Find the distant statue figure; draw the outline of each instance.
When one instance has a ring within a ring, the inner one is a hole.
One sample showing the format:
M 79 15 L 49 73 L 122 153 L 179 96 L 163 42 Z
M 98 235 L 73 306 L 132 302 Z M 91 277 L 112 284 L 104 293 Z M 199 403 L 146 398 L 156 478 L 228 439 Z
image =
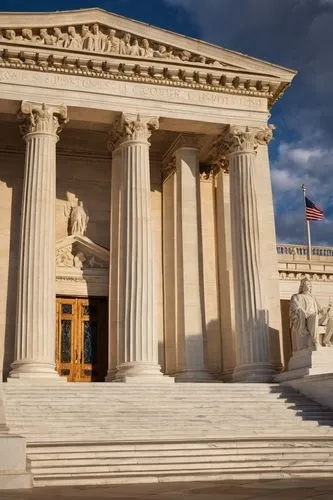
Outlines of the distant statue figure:
M 92 33 L 90 31 L 89 26 L 85 25 L 82 25 L 81 30 L 81 48 L 85 50 L 90 50 L 92 45 L 91 38 Z
M 81 200 L 78 205 L 73 207 L 72 208 L 70 217 L 71 227 L 71 235 L 75 234 L 84 235 L 86 231 L 89 218 L 86 212 L 83 207 L 83 203 Z
M 151 47 L 149 42 L 148 39 L 143 39 L 142 42 L 142 46 L 140 49 L 140 55 L 144 57 L 153 57 L 154 51 L 155 50 Z
M 311 294 L 312 286 L 310 280 L 305 277 L 300 282 L 299 292 L 291 297 L 289 317 L 290 317 L 290 324 L 293 352 L 311 347 L 315 350 L 317 350 L 319 343 L 318 324 L 319 326 L 319 316 L 321 312 L 321 308 L 315 298 Z
M 68 36 L 64 44 L 64 48 L 69 48 L 75 50 L 80 49 L 82 43 L 80 34 L 76 33 L 76 30 L 74 26 L 69 26 L 67 32 L 68 30 Z
M 39 37 L 33 34 L 32 30 L 29 28 L 24 28 L 23 30 L 22 28 L 22 33 L 23 41 L 35 42 L 38 41 Z
M 60 27 L 54 27 L 53 30 L 55 40 L 55 44 L 60 47 L 63 47 L 67 45 L 68 33 L 63 33 Z
M 140 54 L 140 49 L 138 41 L 136 38 L 134 38 L 130 47 L 128 51 L 129 55 L 134 56 L 139 56 Z
M 99 26 L 96 22 L 91 28 L 91 32 L 89 45 L 88 46 L 88 50 L 93 51 L 99 52 L 104 51 L 106 43 L 106 37 L 100 30 Z
M 131 39 L 131 35 L 129 33 L 125 33 L 120 41 L 120 44 L 119 51 L 121 55 L 127 55 L 130 53 L 131 47 L 130 43 Z
M 329 300 L 328 307 L 323 310 L 323 320 L 320 324 L 325 326 L 325 334 L 323 340 L 323 345 L 327 347 L 329 347 L 333 346 L 331 340 L 333 336 L 333 309 L 332 305 L 333 305 L 331 300 Z
M 119 54 L 120 48 L 120 40 L 116 35 L 116 30 L 114 29 L 109 29 L 109 33 L 106 40 L 105 49 L 106 52 L 114 53 Z

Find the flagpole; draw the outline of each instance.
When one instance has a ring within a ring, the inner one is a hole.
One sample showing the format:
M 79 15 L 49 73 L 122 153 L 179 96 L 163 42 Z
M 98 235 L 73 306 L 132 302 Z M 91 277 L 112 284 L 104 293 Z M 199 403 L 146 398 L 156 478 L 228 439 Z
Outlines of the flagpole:
M 301 188 L 303 192 L 304 204 L 304 210 L 305 224 L 307 237 L 308 255 L 308 260 L 311 261 L 312 253 L 311 237 L 310 228 L 310 222 L 306 217 L 306 187 L 303 183 L 301 187 Z

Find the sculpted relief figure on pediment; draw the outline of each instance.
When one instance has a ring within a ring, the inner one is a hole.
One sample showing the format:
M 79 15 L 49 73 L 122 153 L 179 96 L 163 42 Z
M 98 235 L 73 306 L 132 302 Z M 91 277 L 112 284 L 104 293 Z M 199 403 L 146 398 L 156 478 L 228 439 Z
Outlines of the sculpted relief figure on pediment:
M 50 46 L 73 50 L 80 50 L 99 53 L 146 58 L 152 58 L 165 59 L 183 62 L 193 62 L 221 67 L 221 63 L 213 59 L 171 46 L 167 46 L 162 44 L 148 39 L 135 36 L 129 33 L 121 32 L 114 28 L 102 27 L 96 22 L 90 26 L 86 25 L 74 26 L 56 26 L 52 28 L 44 28 L 0 29 L 0 41 L 18 43 Z
M 57 267 L 73 268 L 81 270 L 90 269 L 103 268 L 107 268 L 106 264 L 99 259 L 94 255 L 77 247 L 76 245 L 68 245 L 67 247 L 61 248 L 56 251 L 56 263 Z

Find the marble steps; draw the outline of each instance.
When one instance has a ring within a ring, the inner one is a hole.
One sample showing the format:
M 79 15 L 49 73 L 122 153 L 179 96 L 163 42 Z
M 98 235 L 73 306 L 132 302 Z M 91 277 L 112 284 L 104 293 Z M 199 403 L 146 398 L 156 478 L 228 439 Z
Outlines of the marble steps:
M 233 439 L 249 439 L 257 437 L 265 437 L 266 439 L 277 438 L 282 435 L 290 438 L 293 434 L 295 438 L 306 438 L 312 434 L 311 429 L 307 429 L 307 431 L 291 433 L 291 430 L 282 430 L 278 432 L 259 431 L 255 432 L 243 431 L 241 429 L 237 437 L 236 433 L 232 433 L 228 430 L 221 432 L 210 433 L 200 432 L 189 434 L 177 433 L 167 434 L 163 434 L 166 440 L 200 439 L 212 439 L 233 437 Z M 120 442 L 126 442 L 137 439 L 137 435 L 133 434 L 123 435 L 118 435 L 118 433 L 109 434 L 103 433 L 98 433 L 94 436 L 89 436 L 85 437 L 84 432 L 80 435 L 74 435 L 70 438 L 69 436 L 62 436 L 56 439 L 54 435 L 50 434 L 40 435 L 37 434 L 33 435 L 27 435 L 26 438 L 28 445 L 33 445 L 53 442 L 57 444 L 64 444 L 68 442 L 77 443 L 93 441 L 93 438 L 98 441 L 106 440 L 111 442 L 114 439 Z M 158 440 L 162 433 L 156 433 L 154 434 L 142 434 L 142 439 L 148 442 Z M 332 438 L 332 434 L 323 431 L 315 435 L 330 438 Z M 20 431 L 19 435 L 26 435 Z
M 87 452 L 86 457 L 67 457 L 67 454 L 62 455 L 58 453 L 58 458 L 54 458 L 35 456 L 33 458 L 33 470 L 39 473 L 44 469 L 49 468 L 56 470 L 67 468 L 67 472 L 76 472 L 70 469 L 76 467 L 80 467 L 80 471 L 85 472 L 93 467 L 98 467 L 100 471 L 109 470 L 113 467 L 117 467 L 119 471 L 129 468 L 132 470 L 136 467 L 142 466 L 146 466 L 150 468 L 165 466 L 165 468 L 174 468 L 181 464 L 195 465 L 202 464 L 212 464 L 216 465 L 221 464 L 228 469 L 232 463 L 249 465 L 249 461 L 254 462 L 277 462 L 281 465 L 286 462 L 297 461 L 298 465 L 317 465 L 319 460 L 323 461 L 326 465 L 333 465 L 333 450 L 329 453 L 317 452 L 311 451 L 311 456 L 304 458 L 304 450 L 297 453 L 276 450 L 270 454 L 260 450 L 256 450 L 256 453 L 244 453 L 241 455 L 224 454 L 222 450 L 219 450 L 219 454 L 212 455 L 203 453 L 198 457 L 184 452 L 180 455 L 168 454 L 161 456 L 156 455 L 135 457 L 122 457 L 106 456 L 100 457 L 90 456 Z M 33 457 L 30 453 L 30 461 Z
M 113 406 L 109 408 L 104 406 L 99 409 L 98 415 L 111 415 L 119 417 L 124 416 L 130 418 L 134 418 L 141 415 L 148 416 L 158 416 L 162 409 L 166 415 L 180 415 L 187 414 L 188 410 L 195 410 L 195 414 L 205 414 L 232 415 L 244 415 L 245 411 L 251 413 L 256 413 L 259 409 L 262 414 L 269 415 L 276 411 L 286 415 L 293 415 L 297 413 L 308 413 L 333 414 L 332 410 L 320 408 L 319 405 L 285 405 L 255 404 L 249 405 L 245 404 L 237 406 L 220 404 L 219 406 L 213 406 L 208 404 L 199 404 L 185 405 L 181 402 L 175 404 L 171 404 L 167 407 L 156 405 L 150 405 L 145 408 L 139 405 L 135 407 L 126 405 L 120 406 L 115 402 Z M 41 404 L 39 403 L 26 405 L 20 400 L 21 407 L 16 406 L 19 401 L 6 404 L 8 409 L 12 415 L 23 415 L 29 413 L 29 415 L 44 413 L 45 414 L 61 414 L 62 416 L 71 415 L 73 410 L 78 414 L 84 415 L 97 409 L 95 404 L 79 404 L 73 408 L 73 405 L 54 405 L 45 403 Z
M 61 396 L 66 401 L 71 399 L 76 396 L 81 397 L 85 400 L 88 400 L 92 397 L 102 400 L 116 400 L 120 402 L 126 403 L 129 397 L 134 398 L 133 401 L 136 402 L 139 395 L 145 401 L 163 400 L 167 401 L 182 400 L 192 402 L 197 400 L 214 401 L 219 396 L 229 402 L 235 402 L 244 400 L 249 402 L 255 398 L 263 402 L 269 401 L 274 402 L 289 400 L 292 396 L 294 401 L 305 401 L 304 397 L 300 395 L 285 394 L 253 393 L 235 394 L 218 392 L 210 394 L 205 394 L 201 396 L 197 394 L 180 394 L 172 393 L 163 395 L 163 393 L 150 394 L 138 392 L 137 393 L 125 392 L 125 394 L 120 395 L 111 390 L 108 394 L 98 390 L 98 394 L 86 393 L 82 391 L 70 392 L 65 389 L 63 393 L 59 391 L 46 394 L 44 391 L 34 393 L 24 396 L 20 396 L 19 392 L 6 389 L 14 398 L 16 395 L 26 401 L 31 398 L 36 399 L 42 395 L 44 395 L 47 401 L 52 400 L 52 396 Z
M 19 382 L 6 384 L 8 393 L 24 396 L 21 390 L 26 388 L 30 395 L 37 395 L 43 393 L 47 395 L 55 394 L 70 395 L 76 394 L 89 395 L 108 397 L 109 396 L 123 398 L 128 395 L 136 395 L 140 394 L 146 398 L 157 395 L 163 396 L 169 398 L 177 396 L 186 397 L 196 397 L 198 393 L 191 385 L 196 385 L 200 387 L 200 394 L 207 398 L 214 397 L 219 394 L 224 396 L 228 395 L 233 398 L 256 395 L 273 397 L 274 396 L 279 397 L 294 393 L 288 388 L 279 389 L 276 387 L 271 387 L 255 388 L 251 383 L 238 389 L 237 384 L 229 384 L 233 387 L 224 388 L 227 384 L 218 383 L 214 384 L 192 384 L 188 383 L 180 384 L 168 384 L 163 387 L 156 387 L 157 384 L 146 386 L 130 383 L 125 385 L 123 384 L 97 384 L 99 383 L 87 384 L 83 383 L 79 384 L 60 383 L 48 384 L 43 383 L 38 386 L 29 384 L 25 382 Z
M 227 414 L 211 413 L 198 413 L 191 416 L 184 414 L 173 415 L 169 414 L 163 415 L 150 415 L 146 414 L 138 415 L 137 418 L 133 416 L 110 414 L 91 416 L 86 413 L 81 413 L 75 412 L 65 415 L 39 412 L 35 414 L 28 413 L 24 414 L 11 414 L 8 418 L 8 422 L 16 423 L 18 420 L 25 424 L 29 423 L 33 424 L 35 419 L 47 419 L 47 422 L 42 422 L 37 425 L 48 425 L 52 422 L 55 425 L 60 422 L 73 423 L 75 415 L 81 422 L 87 422 L 98 425 L 102 423 L 106 423 L 112 426 L 116 426 L 117 422 L 122 426 L 137 424 L 144 426 L 148 426 L 152 423 L 166 425 L 178 424 L 184 421 L 184 425 L 191 423 L 210 422 L 217 425 L 222 422 L 225 424 L 230 421 L 241 423 L 243 422 L 252 423 L 257 416 L 253 413 L 245 415 L 238 414 L 233 412 Z M 307 421 L 321 421 L 332 422 L 333 418 L 331 413 L 322 413 L 316 412 L 297 414 L 293 412 L 291 415 L 279 413 L 279 422 L 284 423 L 291 422 L 294 426 L 296 422 Z M 273 423 L 278 424 L 274 415 L 262 413 L 261 417 L 269 426 Z
M 137 384 L 49 384 L 35 385 L 10 383 L 5 386 L 7 421 L 10 431 L 27 437 L 27 452 L 36 485 L 77 484 L 102 484 L 122 482 L 204 480 L 210 477 L 224 479 L 231 478 L 279 477 L 284 474 L 324 477 L 333 477 L 333 411 L 324 408 L 292 390 L 269 384 L 148 384 L 141 386 Z
M 221 471 L 213 468 L 207 471 L 197 470 L 178 470 L 174 475 L 170 472 L 158 472 L 148 475 L 145 473 L 134 473 L 98 474 L 94 471 L 90 476 L 89 474 L 70 476 L 72 477 L 57 475 L 59 476 L 47 475 L 34 478 L 34 486 L 41 487 L 49 486 L 74 485 L 82 485 L 133 484 L 146 483 L 179 482 L 214 481 L 223 481 L 232 480 L 236 481 L 253 480 L 261 480 L 303 478 L 333 478 L 333 467 L 324 468 L 320 466 L 315 468 L 308 467 L 304 468 L 292 467 L 285 468 L 277 467 L 268 467 L 259 469 L 256 467 L 249 467 L 245 469 L 240 469 L 234 468 L 230 471 Z
M 96 465 L 87 461 L 86 465 L 79 464 L 74 462 L 71 466 L 67 465 L 56 466 L 52 464 L 44 467 L 32 465 L 31 471 L 35 479 L 39 476 L 43 476 L 51 475 L 55 478 L 57 475 L 76 476 L 90 474 L 94 476 L 101 474 L 106 474 L 115 475 L 121 473 L 125 474 L 128 473 L 143 474 L 147 476 L 151 473 L 153 474 L 164 473 L 168 471 L 177 474 L 180 467 L 183 474 L 191 470 L 203 472 L 204 470 L 211 471 L 211 469 L 222 471 L 231 471 L 235 469 L 248 469 L 250 466 L 259 472 L 265 460 L 265 468 L 271 469 L 276 468 L 282 470 L 288 466 L 312 470 L 320 467 L 327 471 L 333 472 L 333 458 L 329 461 L 319 459 L 320 466 L 315 458 L 306 460 L 302 458 L 296 459 L 283 458 L 278 456 L 274 459 L 268 460 L 260 456 L 256 459 L 250 459 L 244 456 L 243 460 L 235 460 L 221 461 L 217 458 L 207 462 L 201 460 L 201 458 L 192 463 L 183 456 L 183 460 L 176 463 L 172 460 L 170 462 L 152 463 L 142 463 L 130 464 Z
M 199 439 L 207 438 L 205 439 L 225 438 L 232 437 L 234 440 L 247 438 L 264 437 L 268 439 L 278 438 L 282 435 L 288 438 L 294 437 L 305 438 L 314 434 L 318 437 L 326 437 L 330 440 L 333 436 L 331 430 L 322 426 L 321 428 L 311 427 L 305 428 L 300 431 L 293 431 L 292 427 L 284 428 L 279 428 L 278 430 L 260 429 L 253 430 L 246 428 L 239 428 L 236 432 L 233 428 L 218 429 L 208 432 L 203 429 L 195 429 L 192 433 L 180 431 L 168 432 L 164 430 L 152 432 L 146 432 L 137 430 L 137 432 L 124 432 L 122 433 L 118 430 L 106 432 L 106 428 L 87 434 L 83 429 L 81 433 L 76 433 L 72 432 L 61 436 L 61 428 L 55 432 L 30 432 L 24 428 L 18 428 L 11 431 L 15 434 L 26 436 L 27 443 L 35 444 L 53 442 L 56 444 L 61 443 L 74 442 L 91 442 L 107 440 L 111 441 L 115 440 L 126 443 L 129 440 L 134 440 L 140 438 L 146 441 L 156 441 L 163 435 L 164 439 L 168 440 Z
M 118 391 L 118 384 L 107 384 L 108 390 L 102 389 L 98 386 L 95 391 L 85 389 L 85 385 L 75 390 L 70 390 L 67 385 L 57 389 L 51 388 L 48 392 L 47 387 L 42 387 L 38 390 L 32 390 L 27 386 L 27 394 L 22 394 L 22 388 L 24 391 L 24 386 L 20 388 L 9 384 L 5 391 L 15 397 L 15 395 L 21 398 L 27 400 L 31 398 L 37 398 L 41 395 L 45 396 L 46 400 L 52 400 L 53 395 L 60 395 L 65 400 L 70 399 L 74 396 L 80 396 L 81 398 L 89 400 L 92 396 L 97 399 L 116 400 L 120 402 L 127 402 L 129 397 L 135 402 L 139 396 L 146 401 L 151 401 L 155 399 L 169 401 L 177 399 L 188 401 L 195 401 L 199 398 L 208 401 L 215 400 L 219 396 L 230 402 L 241 400 L 251 401 L 251 399 L 256 398 L 260 401 L 274 401 L 287 400 L 291 396 L 296 400 L 304 400 L 304 396 L 290 392 L 274 392 L 247 390 L 249 391 L 233 391 L 229 389 L 225 391 L 219 390 L 219 386 L 224 384 L 211 384 L 218 389 L 215 391 L 207 391 L 200 387 L 200 391 L 179 390 L 175 390 L 173 386 L 169 387 L 163 391 L 152 391 L 148 387 L 146 391 L 139 387 L 136 391 L 126 387 L 123 391 Z M 183 385 L 188 386 L 188 384 Z
M 146 405 L 147 410 L 153 411 L 157 408 L 163 408 L 166 410 L 172 406 L 180 409 L 193 407 L 195 405 L 200 408 L 204 408 L 208 405 L 212 408 L 240 409 L 246 407 L 251 408 L 258 407 L 275 409 L 293 407 L 306 407 L 313 408 L 321 406 L 314 402 L 305 401 L 301 399 L 289 400 L 259 400 L 254 397 L 249 400 L 231 400 L 223 399 L 217 403 L 216 400 L 207 400 L 199 398 L 191 400 L 178 399 L 166 401 L 161 398 L 160 400 L 154 399 L 154 401 L 144 400 L 133 402 L 129 400 L 126 402 L 111 399 L 98 399 L 94 400 L 77 397 L 77 408 L 93 407 L 96 403 L 103 404 L 102 409 L 104 409 L 106 404 L 110 405 L 110 410 L 117 407 L 118 411 L 124 410 L 136 411 Z M 70 398 L 62 400 L 61 396 L 54 395 L 52 399 L 45 399 L 41 397 L 32 398 L 28 400 L 17 398 L 11 395 L 7 400 L 7 405 L 14 407 L 18 401 L 28 408 L 33 408 L 37 405 L 45 408 L 50 407 L 60 410 L 62 408 L 69 409 L 73 406 Z M 58 397 L 60 401 L 57 401 Z
M 200 424 L 199 422 L 180 424 L 175 423 L 162 425 L 152 422 L 147 425 L 115 425 L 105 422 L 99 425 L 86 423 L 72 425 L 66 423 L 55 425 L 51 420 L 48 425 L 42 423 L 29 425 L 7 421 L 12 433 L 20 434 L 26 436 L 29 442 L 36 442 L 40 440 L 63 441 L 79 440 L 92 441 L 96 439 L 113 439 L 124 440 L 141 438 L 145 439 L 158 439 L 162 434 L 165 439 L 181 438 L 210 437 L 244 437 L 253 435 L 276 436 L 284 435 L 288 437 L 311 434 L 333 436 L 333 426 L 324 420 L 320 425 L 317 421 L 303 421 L 282 423 L 278 426 L 271 422 L 265 424 L 254 420 L 241 423 L 237 421 L 217 424 L 213 421 L 206 420 Z
M 129 399 L 128 403 L 109 400 L 97 400 L 92 402 L 91 400 L 78 399 L 77 407 L 83 409 L 87 407 L 93 407 L 96 403 L 101 404 L 103 410 L 107 404 L 110 410 L 116 409 L 119 411 L 136 411 L 144 406 L 149 410 L 153 411 L 158 408 L 162 408 L 167 411 L 170 406 L 178 408 L 178 410 L 196 407 L 201 408 L 209 407 L 213 409 L 233 409 L 238 410 L 242 408 L 252 409 L 260 407 L 262 410 L 270 408 L 274 410 L 291 407 L 297 408 L 302 407 L 315 408 L 320 406 L 315 403 L 306 403 L 301 400 L 289 401 L 262 401 L 258 400 L 254 397 L 251 401 L 231 401 L 223 400 L 217 404 L 216 401 L 208 401 L 197 399 L 192 401 L 176 400 L 165 401 L 161 400 L 161 405 L 156 398 L 153 402 L 143 400 L 134 404 Z M 37 405 L 43 408 L 52 408 L 56 410 L 69 409 L 73 406 L 71 401 L 60 401 L 44 400 L 41 398 L 34 398 L 28 401 L 25 401 L 19 398 L 12 398 L 9 402 L 8 400 L 8 405 L 14 407 L 17 402 L 19 402 L 28 408 L 33 408 Z M 59 398 L 56 394 L 53 398 Z
M 57 426 L 57 422 L 61 427 L 61 423 L 71 424 L 75 425 L 73 421 L 75 416 L 83 423 L 90 423 L 90 427 L 97 426 L 108 425 L 113 428 L 122 427 L 122 428 L 135 426 L 148 427 L 152 424 L 161 425 L 161 427 L 174 426 L 181 425 L 183 428 L 190 424 L 208 423 L 217 428 L 221 423 L 225 426 L 232 421 L 233 425 L 236 423 L 242 424 L 243 423 L 253 424 L 255 422 L 260 423 L 265 418 L 266 427 L 279 424 L 271 415 L 266 419 L 264 413 L 261 417 L 262 420 L 256 419 L 256 415 L 242 416 L 232 414 L 226 415 L 198 415 L 191 418 L 187 415 L 181 415 L 178 417 L 169 415 L 152 418 L 146 417 L 134 419 L 129 419 L 124 417 L 122 422 L 119 422 L 120 417 L 112 415 L 110 416 L 91 418 L 88 416 L 83 417 L 79 414 L 73 414 L 73 418 L 65 418 L 60 415 L 58 419 L 53 416 L 49 416 L 41 414 L 34 418 L 39 419 L 38 427 L 43 426 L 49 427 L 51 424 Z M 290 423 L 295 427 L 295 424 L 317 422 L 323 422 L 332 423 L 333 419 L 331 415 L 326 415 L 316 414 L 314 415 L 295 415 L 287 416 L 279 415 L 279 422 L 284 425 Z M 24 425 L 34 425 L 32 414 L 23 416 L 18 415 L 17 417 L 12 416 L 7 419 L 8 423 L 18 425 L 20 421 Z M 113 422 L 111 417 L 118 420 Z
M 253 418 L 257 418 L 258 407 L 255 411 L 248 411 L 244 408 L 239 411 L 203 411 L 197 408 L 192 409 L 191 416 L 186 412 L 173 412 L 169 409 L 167 413 L 157 408 L 155 412 L 142 411 L 137 413 L 126 414 L 126 412 L 121 413 L 115 412 L 99 412 L 94 414 L 96 408 L 90 410 L 86 408 L 79 411 L 75 410 L 71 411 L 58 412 L 51 408 L 48 412 L 43 408 L 37 408 L 33 412 L 29 411 L 17 411 L 7 408 L 8 422 L 14 422 L 18 421 L 26 423 L 33 422 L 38 419 L 44 418 L 56 425 L 59 419 L 63 422 L 73 422 L 76 418 L 83 422 L 97 423 L 108 422 L 112 425 L 119 421 L 122 426 L 136 424 L 148 425 L 151 423 L 158 423 L 162 424 L 170 418 L 170 423 L 187 422 L 198 422 L 208 420 L 216 423 L 224 421 L 224 424 L 231 419 L 235 422 L 253 422 Z M 282 409 L 279 412 L 279 422 L 294 422 L 316 420 L 333 422 L 333 415 L 331 411 L 316 409 L 292 409 L 288 410 Z M 276 412 L 270 411 L 262 411 L 260 417 L 268 423 L 276 422 Z
M 206 420 L 225 423 L 230 420 L 245 421 L 262 420 L 276 422 L 276 412 L 262 411 L 258 420 L 258 410 L 248 411 L 244 407 L 243 412 L 239 411 L 200 411 L 200 409 L 192 408 L 191 413 L 185 412 L 163 412 L 157 408 L 155 413 L 139 410 L 137 415 L 133 414 L 127 415 L 124 413 L 107 412 L 100 413 L 93 409 L 86 408 L 80 411 L 65 412 L 63 413 L 51 410 L 46 411 L 42 407 L 38 412 L 38 408 L 33 411 L 17 412 L 7 408 L 8 421 L 15 421 L 20 420 L 24 422 L 39 420 L 43 417 L 57 423 L 61 418 L 61 421 L 74 422 L 75 418 L 93 423 L 97 423 L 103 421 L 115 424 L 118 422 L 122 425 L 136 423 L 148 423 L 153 422 L 160 423 L 167 422 L 170 418 L 170 423 L 182 421 L 187 422 L 201 421 Z M 333 415 L 331 411 L 325 411 L 321 412 L 320 409 L 308 410 L 292 409 L 288 411 L 281 410 L 279 413 L 279 421 L 289 421 L 293 423 L 309 419 L 333 420 Z
M 192 429 L 188 429 L 188 424 L 180 427 L 175 425 L 169 426 L 162 426 L 158 429 L 151 429 L 151 426 L 140 426 L 140 424 L 135 428 L 128 426 L 110 426 L 108 423 L 97 426 L 82 425 L 79 429 L 73 425 L 69 426 L 65 424 L 55 427 L 50 423 L 53 428 L 43 426 L 13 425 L 9 420 L 8 424 L 11 430 L 11 433 L 22 434 L 28 437 L 32 436 L 49 437 L 57 442 L 57 436 L 61 439 L 72 439 L 75 437 L 81 437 L 89 440 L 93 440 L 95 436 L 106 436 L 112 439 L 117 438 L 126 440 L 127 436 L 134 437 L 140 435 L 150 438 L 156 436 L 160 433 L 169 438 L 173 436 L 187 436 L 192 437 L 200 434 L 212 436 L 215 432 L 218 435 L 228 435 L 237 437 L 237 435 L 248 435 L 262 433 L 270 435 L 276 435 L 282 432 L 288 432 L 291 434 L 303 434 L 313 431 L 324 432 L 333 436 L 332 425 L 325 421 L 321 424 L 306 421 L 304 424 L 298 423 L 301 428 L 297 429 L 289 423 L 275 427 L 271 425 L 256 424 L 249 422 L 240 423 L 236 422 L 232 425 L 216 425 L 208 421 L 202 426 L 194 424 Z
M 104 451 L 102 446 L 92 445 L 91 452 L 86 445 L 70 446 L 66 453 L 66 445 L 55 452 L 52 446 L 31 448 L 29 455 L 35 485 L 72 484 L 114 484 L 120 482 L 183 481 L 187 475 L 189 480 L 205 480 L 210 475 L 215 479 L 241 479 L 267 477 L 270 473 L 274 479 L 285 473 L 287 478 L 299 474 L 304 476 L 325 477 L 333 477 L 333 439 L 331 448 L 324 443 L 313 439 L 308 441 L 300 441 L 296 445 L 282 440 L 270 442 L 259 440 L 249 442 L 239 441 L 238 448 L 228 441 L 203 442 L 198 445 L 194 443 L 155 443 L 155 448 L 148 444 L 144 445 L 127 444 L 114 446 L 110 444 L 109 451 Z M 105 449 L 109 446 L 105 442 Z
M 331 448 L 325 451 L 321 448 L 311 448 L 311 456 L 304 457 L 304 449 L 301 448 L 297 450 L 278 448 L 272 450 L 263 448 L 259 446 L 257 448 L 243 449 L 241 453 L 230 450 L 226 447 L 212 450 L 208 447 L 200 450 L 200 456 L 192 450 L 183 450 L 180 445 L 177 453 L 171 449 L 151 451 L 143 452 L 142 450 L 129 453 L 118 451 L 116 454 L 113 450 L 101 454 L 88 452 L 78 454 L 76 453 L 69 453 L 66 449 L 62 454 L 59 450 L 57 453 L 34 453 L 33 457 L 35 466 L 37 467 L 45 463 L 53 465 L 70 465 L 75 463 L 85 465 L 87 459 L 96 465 L 106 465 L 105 460 L 111 465 L 123 464 L 131 465 L 135 465 L 139 463 L 169 463 L 170 459 L 176 463 L 182 462 L 186 456 L 186 461 L 195 463 L 199 461 L 206 462 L 213 460 L 217 457 L 222 461 L 229 461 L 240 460 L 249 455 L 253 459 L 257 460 L 265 459 L 274 460 L 278 453 L 289 459 L 304 458 L 304 460 L 311 460 L 314 455 L 322 459 L 333 460 L 333 449 Z

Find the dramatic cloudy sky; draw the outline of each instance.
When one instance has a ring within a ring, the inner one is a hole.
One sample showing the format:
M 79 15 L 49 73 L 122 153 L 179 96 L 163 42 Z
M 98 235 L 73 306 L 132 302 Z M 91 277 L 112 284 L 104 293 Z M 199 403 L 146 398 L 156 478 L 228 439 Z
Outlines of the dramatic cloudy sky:
M 0 11 L 35 11 L 76 9 L 95 6 L 181 33 L 201 39 L 291 68 L 297 69 L 299 73 L 292 86 L 273 109 L 271 121 L 277 128 L 274 141 L 271 145 L 271 165 L 278 240 L 303 243 L 305 239 L 304 233 L 302 195 L 300 186 L 303 182 L 308 186 L 310 198 L 325 210 L 326 220 L 311 223 L 313 244 L 333 244 L 333 24 L 333 0 L 106 0 L 102 1 L 70 0 L 49 0 L 45 3 L 37 0 L 0 0 Z

